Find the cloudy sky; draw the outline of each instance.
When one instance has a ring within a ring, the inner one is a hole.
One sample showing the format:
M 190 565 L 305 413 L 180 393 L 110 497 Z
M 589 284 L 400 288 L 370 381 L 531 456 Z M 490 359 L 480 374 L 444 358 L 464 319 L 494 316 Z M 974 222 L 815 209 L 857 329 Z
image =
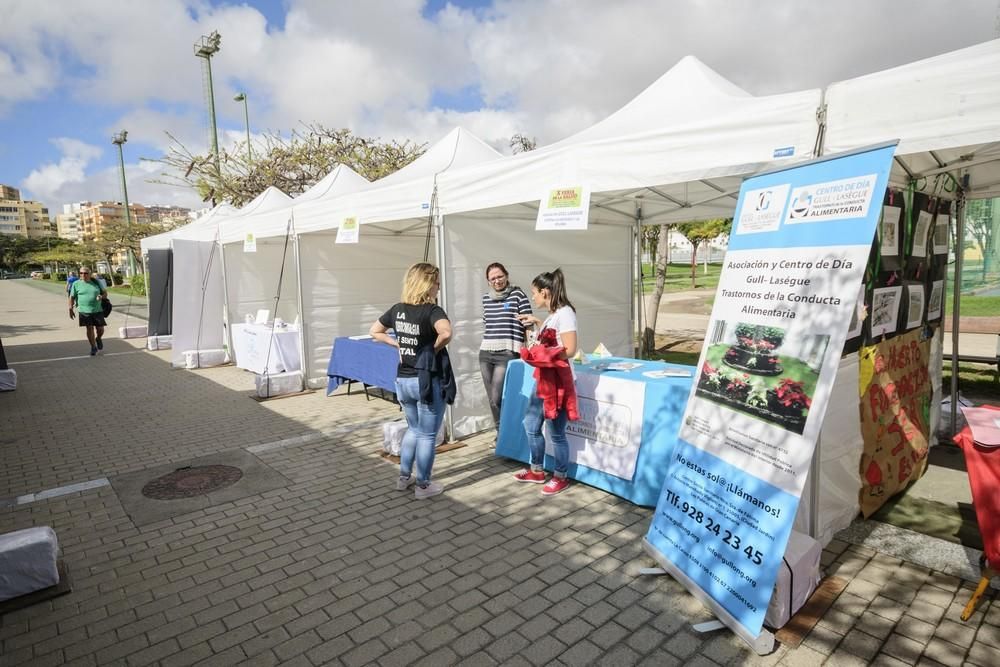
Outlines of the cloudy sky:
M 127 128 L 126 163 L 131 201 L 201 206 L 190 191 L 149 183 L 160 169 L 139 159 L 161 157 L 169 144 L 168 132 L 194 150 L 205 151 L 208 133 L 200 60 L 193 55 L 193 43 L 217 29 L 223 45 L 213 62 L 220 141 L 231 143 L 244 136 L 243 108 L 232 96 L 246 90 L 252 131 L 288 131 L 313 121 L 371 136 L 432 142 L 459 124 L 505 152 L 510 136 L 519 131 L 548 144 L 584 128 L 620 107 L 683 57 L 691 53 L 748 92 L 764 94 L 811 88 L 997 38 L 999 4 L 994 0 L 742 0 L 250 0 L 242 3 L 219 0 L 3 0 L 3 35 L 0 39 L 0 180 L 57 211 L 71 201 L 121 198 L 112 133 Z

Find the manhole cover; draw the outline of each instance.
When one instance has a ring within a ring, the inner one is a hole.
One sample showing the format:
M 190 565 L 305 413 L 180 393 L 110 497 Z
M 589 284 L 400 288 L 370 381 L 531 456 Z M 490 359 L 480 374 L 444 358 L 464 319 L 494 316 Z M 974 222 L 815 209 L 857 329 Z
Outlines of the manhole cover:
M 148 498 L 162 500 L 168 500 L 186 498 L 209 493 L 229 486 L 240 480 L 244 474 L 239 468 L 223 465 L 209 465 L 193 467 L 182 468 L 153 480 L 146 484 L 142 489 L 142 495 Z

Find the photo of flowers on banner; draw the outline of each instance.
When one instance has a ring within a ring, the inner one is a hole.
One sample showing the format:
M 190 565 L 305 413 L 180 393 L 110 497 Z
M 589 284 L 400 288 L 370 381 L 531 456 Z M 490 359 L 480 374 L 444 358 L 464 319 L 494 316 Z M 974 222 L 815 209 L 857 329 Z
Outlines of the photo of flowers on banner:
M 714 341 L 709 347 L 697 381 L 696 395 L 798 434 L 803 433 L 819 375 L 819 369 L 829 343 L 829 335 L 810 335 L 787 341 L 785 330 L 777 327 L 720 321 L 716 323 Z
M 927 466 L 930 403 L 932 392 L 928 370 L 929 340 L 922 338 L 922 331 L 918 329 L 860 350 L 860 399 L 861 429 L 864 447 L 859 465 L 862 482 L 859 499 L 862 512 L 866 518 L 875 512 L 890 498 L 922 475 Z

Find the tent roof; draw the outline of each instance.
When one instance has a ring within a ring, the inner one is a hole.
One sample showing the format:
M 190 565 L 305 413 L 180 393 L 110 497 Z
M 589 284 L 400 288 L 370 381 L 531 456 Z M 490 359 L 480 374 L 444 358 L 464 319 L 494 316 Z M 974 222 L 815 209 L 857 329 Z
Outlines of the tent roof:
M 696 113 L 714 113 L 728 103 L 745 99 L 752 96 L 723 77 L 691 54 L 682 58 L 678 63 L 622 107 L 594 125 L 551 145 L 579 144 L 588 141 L 618 137 L 639 132 L 655 130 L 676 122 L 686 122 Z
M 288 229 L 288 222 L 297 206 L 303 203 L 329 201 L 349 193 L 369 188 L 372 184 L 346 165 L 339 164 L 314 185 L 297 197 L 291 198 L 275 188 L 269 188 L 242 210 L 254 208 L 244 215 L 238 215 L 226 221 L 220 233 L 223 242 L 230 242 L 243 239 L 248 232 L 253 232 L 257 238 L 265 238 L 283 236 Z
M 441 210 L 446 214 L 540 200 L 544 188 L 579 184 L 591 188 L 592 202 L 628 217 L 634 216 L 635 200 L 642 198 L 644 219 L 665 222 L 731 215 L 741 177 L 773 165 L 778 158 L 811 158 L 817 131 L 815 114 L 821 99 L 820 89 L 757 97 L 746 93 L 694 57 L 687 56 L 617 112 L 593 126 L 550 146 L 474 167 L 450 172 L 441 177 Z
M 347 165 L 339 164 L 319 181 L 294 199 L 294 204 L 326 198 L 334 197 L 361 190 L 369 186 L 370 182 Z
M 293 199 L 274 186 L 270 186 L 258 196 L 239 210 L 235 215 L 223 220 L 219 227 L 219 239 L 225 239 L 228 235 L 242 240 L 248 232 L 252 232 L 257 236 L 273 236 L 282 235 L 286 232 Z
M 285 207 L 284 206 L 293 199 L 274 186 L 269 186 L 250 202 L 239 209 L 235 215 L 236 218 L 264 213 Z
M 825 153 L 835 153 L 896 138 L 900 139 L 891 181 L 902 185 L 912 176 L 926 176 L 926 189 L 934 188 L 936 174 L 950 171 L 957 179 L 967 173 L 970 177 L 969 197 L 1000 197 L 1000 39 L 830 85 L 826 94 L 826 114 Z
M 296 231 L 300 233 L 337 228 L 344 217 L 356 217 L 363 223 L 383 222 L 418 218 L 428 216 L 436 182 L 442 174 L 464 167 L 499 160 L 503 155 L 463 128 L 455 128 L 429 148 L 424 154 L 400 170 L 373 183 L 363 190 L 339 197 L 298 203 L 294 205 Z M 227 234 L 223 241 L 230 242 L 238 239 Z

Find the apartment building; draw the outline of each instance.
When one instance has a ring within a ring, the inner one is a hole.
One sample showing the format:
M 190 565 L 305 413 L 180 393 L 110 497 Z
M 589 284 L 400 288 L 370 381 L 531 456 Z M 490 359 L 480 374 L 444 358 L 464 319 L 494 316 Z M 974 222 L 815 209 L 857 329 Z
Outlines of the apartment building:
M 191 210 L 187 208 L 174 206 L 165 206 L 154 205 L 145 207 L 149 223 L 161 227 L 164 231 L 168 231 L 189 223 L 192 219 Z
M 62 238 L 77 242 L 82 241 L 82 235 L 80 227 L 79 213 L 81 209 L 90 205 L 89 202 L 79 202 L 81 203 L 67 204 L 63 205 L 63 213 L 56 215 L 56 223 L 57 235 Z
M 39 202 L 21 199 L 19 190 L 10 186 L 0 184 L 0 234 L 14 235 L 29 238 L 41 238 L 53 235 L 53 226 L 49 216 L 48 208 Z
M 125 206 L 120 202 L 104 202 L 89 203 L 85 206 L 81 206 L 77 214 L 81 240 L 88 240 L 98 236 L 106 225 L 125 221 Z M 140 204 L 130 204 L 131 221 L 140 224 L 149 222 L 146 207 Z

